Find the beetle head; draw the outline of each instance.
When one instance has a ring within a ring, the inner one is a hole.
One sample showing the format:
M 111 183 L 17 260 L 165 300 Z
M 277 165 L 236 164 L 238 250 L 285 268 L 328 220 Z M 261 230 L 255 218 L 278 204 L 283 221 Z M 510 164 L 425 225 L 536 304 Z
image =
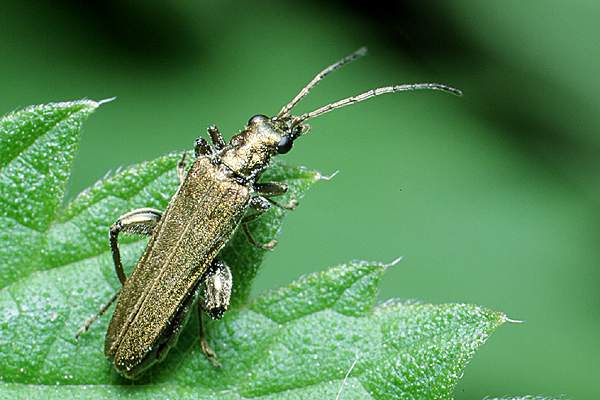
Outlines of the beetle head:
M 248 122 L 248 129 L 255 129 L 260 137 L 262 132 L 269 132 L 273 139 L 269 141 L 269 146 L 273 154 L 286 154 L 292 149 L 294 141 L 300 136 L 306 133 L 310 128 L 307 124 L 295 123 L 293 117 L 284 118 L 278 117 L 274 117 L 270 118 L 264 115 L 254 115 Z
M 247 177 L 255 176 L 268 165 L 272 156 L 289 152 L 293 145 L 294 140 L 308 131 L 308 125 L 294 123 L 291 118 L 272 118 L 262 115 L 256 115 L 250 118 L 245 128 L 239 133 L 233 136 L 221 156 L 222 161 L 230 168 L 240 175 Z

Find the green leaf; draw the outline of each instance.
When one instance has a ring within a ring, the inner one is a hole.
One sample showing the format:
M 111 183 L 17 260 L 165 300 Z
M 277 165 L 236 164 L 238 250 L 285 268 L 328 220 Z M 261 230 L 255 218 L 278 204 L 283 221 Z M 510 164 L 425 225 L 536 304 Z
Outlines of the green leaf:
M 527 396 L 510 397 L 494 398 L 489 398 L 487 397 L 483 400 L 566 400 L 566 398 L 562 397 L 551 397 L 553 398 L 542 396 L 533 396 L 529 395 Z
M 0 288 L 37 270 L 45 268 L 41 255 L 46 233 L 50 227 L 61 202 L 79 140 L 79 132 L 82 122 L 99 106 L 98 102 L 85 100 L 28 107 L 0 118 L 0 243 Z
M 180 395 L 223 398 L 231 397 L 292 398 L 334 398 L 352 364 L 357 360 L 344 386 L 344 398 L 449 398 L 467 362 L 475 350 L 505 318 L 502 314 L 473 306 L 388 302 L 373 308 L 378 284 L 386 267 L 375 263 L 356 262 L 307 276 L 284 288 L 263 295 L 246 307 L 227 313 L 224 319 L 209 324 L 210 339 L 223 364 L 223 369 L 214 369 L 198 350 L 196 320 L 189 324 L 176 348 L 163 364 L 134 386 L 106 386 L 126 383 L 114 373 L 102 355 L 103 328 L 97 327 L 77 343 L 72 336 L 83 316 L 95 310 L 87 298 L 103 279 L 102 266 L 90 262 L 51 270 L 11 287 L 10 295 L 0 297 L 2 329 L 0 348 L 11 354 L 4 359 L 0 394 L 24 390 L 50 398 L 68 395 L 97 394 L 100 398 L 123 394 L 175 396 Z M 102 292 L 109 296 L 110 287 L 103 283 Z
M 318 399 L 327 398 L 360 399 L 449 399 L 472 354 L 496 328 L 507 320 L 504 314 L 464 304 L 435 305 L 392 300 L 376 306 L 378 284 L 388 266 L 377 263 L 353 262 L 306 276 L 287 286 L 267 293 L 252 301 L 248 300 L 249 288 L 265 253 L 251 246 L 239 231 L 220 254 L 234 270 L 234 306 L 221 321 L 211 321 L 207 327 L 208 337 L 224 368 L 214 369 L 200 352 L 197 340 L 198 323 L 194 315 L 166 360 L 133 383 L 119 376 L 103 356 L 103 338 L 109 318 L 103 318 L 76 342 L 74 333 L 118 288 L 107 241 L 107 228 L 121 214 L 139 206 L 163 209 L 178 186 L 175 167 L 182 154 L 172 154 L 109 174 L 58 212 L 79 134 L 80 120 L 99 105 L 93 102 L 76 102 L 34 107 L 3 118 L 1 142 L 9 148 L 9 155 L 2 154 L 3 170 L 0 193 L 12 195 L 0 203 L 0 216 L 14 223 L 2 226 L 2 235 L 13 251 L 23 255 L 15 261 L 3 247 L 0 267 L 4 285 L 0 292 L 0 398 L 39 398 L 94 397 L 237 399 L 243 398 L 280 399 Z M 291 188 L 282 202 L 299 197 L 322 176 L 312 170 L 275 163 L 265 174 L 264 180 L 286 181 Z M 285 212 L 275 207 L 251 226 L 255 239 L 265 242 L 278 235 Z M 146 240 L 135 236 L 125 241 L 122 254 L 126 265 L 132 266 L 143 250 Z M 19 173 L 35 161 L 36 173 Z

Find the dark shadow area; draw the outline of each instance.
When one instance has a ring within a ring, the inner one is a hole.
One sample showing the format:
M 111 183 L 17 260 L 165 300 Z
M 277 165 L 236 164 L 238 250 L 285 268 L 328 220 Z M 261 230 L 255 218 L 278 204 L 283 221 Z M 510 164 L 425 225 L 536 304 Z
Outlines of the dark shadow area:
M 84 47 L 94 46 L 94 51 L 105 55 L 107 64 L 116 64 L 139 69 L 143 72 L 154 69 L 173 69 L 203 55 L 205 50 L 202 41 L 198 39 L 202 34 L 202 30 L 186 18 L 178 7 L 172 6 L 168 3 L 148 2 L 141 4 L 116 1 L 95 1 L 57 0 L 46 2 L 8 2 L 3 4 L 5 16 L 19 20 L 26 19 L 36 20 L 36 25 L 47 31 L 45 36 L 40 39 L 39 32 L 32 32 L 36 40 L 49 44 L 55 41 L 62 44 L 67 43 L 74 47 Z
M 566 115 L 573 116 L 588 106 L 567 88 L 545 79 L 533 70 L 496 57 L 487 49 L 480 45 L 446 13 L 443 6 L 434 1 L 409 0 L 392 3 L 380 0 L 375 0 L 367 3 L 358 1 L 336 2 L 335 6 L 366 20 L 372 31 L 379 35 L 382 42 L 401 53 L 403 62 L 408 60 L 429 75 L 455 84 L 465 91 L 465 100 L 463 104 L 471 106 L 472 110 L 488 121 L 498 126 L 512 144 L 547 169 L 555 172 L 565 180 L 570 180 L 569 175 L 581 168 L 594 162 L 594 157 L 600 150 L 598 143 L 588 140 L 592 136 L 581 130 L 586 128 L 583 123 L 579 126 L 573 126 L 563 120 Z M 545 97 L 544 102 L 535 101 Z M 548 101 L 549 97 L 557 100 Z
M 457 85 L 466 92 L 463 106 L 469 106 L 486 120 L 498 126 L 515 147 L 561 175 L 566 174 L 565 169 L 573 169 L 593 163 L 593 157 L 600 149 L 599 144 L 585 140 L 591 136 L 580 131 L 584 126 L 566 126 L 562 118 L 565 113 L 575 115 L 587 106 L 568 89 L 547 80 L 523 66 L 493 56 L 490 51 L 477 43 L 437 2 L 412 0 L 389 3 L 380 0 L 367 3 L 357 1 L 335 2 L 330 6 L 354 14 L 365 21 L 384 44 L 402 54 L 402 62 L 409 60 L 427 76 Z M 94 51 L 104 52 L 108 63 L 139 69 L 141 73 L 155 69 L 165 70 L 174 69 L 206 54 L 209 50 L 202 41 L 202 25 L 189 20 L 180 8 L 165 3 L 145 2 L 143 8 L 138 3 L 114 1 L 100 1 L 80 2 L 73 0 L 59 0 L 26 5 L 10 2 L 7 7 L 22 11 L 24 17 L 40 18 L 39 25 L 58 27 L 51 33 L 65 36 L 64 41 L 86 46 L 95 45 Z M 534 100 L 544 93 L 561 101 L 539 103 Z
M 375 0 L 370 2 L 352 1 L 347 2 L 337 1 L 336 7 L 344 8 L 348 12 L 353 12 L 357 17 L 362 18 L 371 24 L 371 32 L 378 33 L 382 43 L 401 52 L 405 58 L 419 65 L 428 66 L 433 69 L 435 65 L 442 65 L 446 68 L 454 65 L 458 67 L 465 64 L 476 65 L 480 60 L 479 50 L 467 34 L 449 18 L 444 13 L 442 7 L 434 2 L 426 1 L 404 1 L 388 2 L 381 0 Z

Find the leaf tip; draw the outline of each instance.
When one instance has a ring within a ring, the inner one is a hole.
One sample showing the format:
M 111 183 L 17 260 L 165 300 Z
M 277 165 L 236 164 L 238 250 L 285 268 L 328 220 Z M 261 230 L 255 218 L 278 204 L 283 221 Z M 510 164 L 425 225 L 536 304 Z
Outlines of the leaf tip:
M 506 315 L 503 315 L 503 322 L 513 323 L 516 324 L 521 324 L 526 322 L 524 320 L 520 320 L 514 319 L 511 318 Z
M 314 180 L 318 181 L 321 180 L 328 181 L 334 178 L 339 172 L 339 170 L 336 170 L 336 171 L 329 175 L 323 175 L 319 172 L 316 173 L 316 179 Z
M 404 256 L 400 256 L 398 257 L 389 263 L 388 264 L 384 264 L 383 267 L 386 269 L 394 266 L 401 262 L 403 260 Z
M 115 96 L 108 98 L 97 101 L 97 105 L 100 106 L 107 103 L 114 101 L 117 97 Z

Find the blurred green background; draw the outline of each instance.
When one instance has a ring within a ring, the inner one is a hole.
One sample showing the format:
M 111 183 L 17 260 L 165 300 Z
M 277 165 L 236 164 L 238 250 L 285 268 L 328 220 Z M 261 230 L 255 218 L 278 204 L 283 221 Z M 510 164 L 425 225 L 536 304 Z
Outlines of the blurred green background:
M 286 222 L 278 249 L 268 256 L 255 290 L 283 285 L 299 275 L 352 259 L 389 261 L 402 254 L 406 259 L 386 276 L 381 298 L 397 297 L 435 302 L 470 302 L 501 310 L 527 323 L 504 326 L 474 358 L 457 390 L 457 399 L 479 399 L 487 395 L 545 394 L 584 399 L 600 398 L 600 290 L 600 196 L 599 173 L 600 27 L 600 4 L 596 1 L 405 1 L 390 5 L 383 1 L 357 2 L 236 2 L 226 0 L 194 2 L 41 2 L 3 1 L 0 17 L 0 109 L 2 113 L 31 104 L 82 98 L 100 99 L 118 96 L 88 121 L 69 191 L 70 197 L 116 167 L 151 159 L 169 151 L 186 149 L 213 122 L 228 136 L 240 129 L 252 114 L 274 114 L 321 68 L 365 44 L 371 55 L 327 78 L 297 110 L 304 111 L 370 88 L 392 83 L 439 81 L 464 89 L 463 99 L 432 92 L 389 95 L 315 119 L 310 132 L 285 159 L 330 173 L 341 170 L 334 180 L 318 184 Z

